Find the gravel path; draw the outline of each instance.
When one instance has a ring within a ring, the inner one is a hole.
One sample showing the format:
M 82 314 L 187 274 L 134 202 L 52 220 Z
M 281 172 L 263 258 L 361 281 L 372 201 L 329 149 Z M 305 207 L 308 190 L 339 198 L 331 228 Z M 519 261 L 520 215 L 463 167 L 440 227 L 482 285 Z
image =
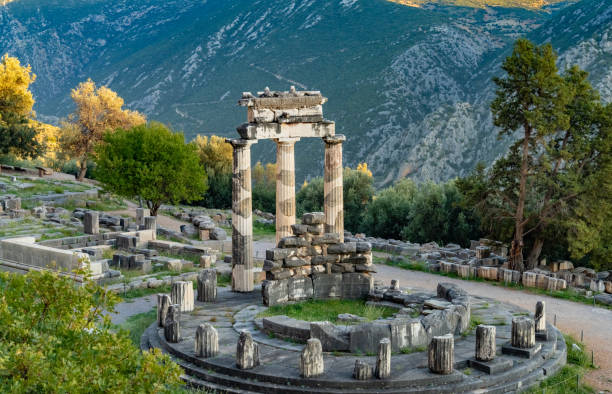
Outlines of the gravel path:
M 565 333 L 572 334 L 575 338 L 580 339 L 581 330 L 584 330 L 584 341 L 588 348 L 595 350 L 595 364 L 600 368 L 589 373 L 586 378 L 589 384 L 599 390 L 607 390 L 612 391 L 612 310 L 610 310 L 555 298 L 539 295 L 535 295 L 508 288 L 493 286 L 485 283 L 449 278 L 422 272 L 405 270 L 380 264 L 377 264 L 377 270 L 376 279 L 388 283 L 393 279 L 398 279 L 401 286 L 417 287 L 429 290 L 435 290 L 438 282 L 449 282 L 456 283 L 471 294 L 487 297 L 516 305 L 533 312 L 537 299 L 546 301 L 547 318 L 551 322 L 557 314 L 557 327 Z

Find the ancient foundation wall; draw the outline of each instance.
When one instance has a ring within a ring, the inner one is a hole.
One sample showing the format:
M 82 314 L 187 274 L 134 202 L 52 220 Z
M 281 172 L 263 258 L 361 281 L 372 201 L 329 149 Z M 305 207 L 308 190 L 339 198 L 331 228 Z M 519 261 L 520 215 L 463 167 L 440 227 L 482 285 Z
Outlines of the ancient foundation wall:
M 263 269 L 266 273 L 266 279 L 262 285 L 264 303 L 268 306 L 309 299 L 352 299 L 365 298 L 373 287 L 373 279 L 370 273 L 375 271 L 372 263 L 371 246 L 368 242 L 341 242 L 338 233 L 324 233 L 325 216 L 322 212 L 304 214 L 301 224 L 292 225 L 293 236 L 285 237 L 280 240 L 277 248 L 267 250 Z

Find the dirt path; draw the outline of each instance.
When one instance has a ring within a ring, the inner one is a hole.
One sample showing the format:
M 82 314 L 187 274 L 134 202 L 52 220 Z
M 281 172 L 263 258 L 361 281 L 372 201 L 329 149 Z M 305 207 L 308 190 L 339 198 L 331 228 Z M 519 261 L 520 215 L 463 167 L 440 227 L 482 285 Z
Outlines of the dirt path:
M 508 288 L 499 287 L 480 282 L 474 282 L 444 277 L 438 275 L 415 271 L 410 271 L 378 264 L 377 269 L 376 279 L 388 283 L 393 279 L 398 279 L 401 286 L 416 287 L 434 291 L 439 282 L 452 282 L 459 285 L 471 294 L 482 296 L 513 304 L 533 312 L 537 300 L 542 300 L 546 302 L 547 317 L 551 322 L 557 314 L 557 326 L 565 333 L 571 334 L 580 339 L 581 330 L 584 330 L 584 341 L 589 348 L 595 350 L 595 364 L 600 367 L 587 375 L 588 383 L 599 390 L 607 390 L 612 391 L 612 310 L 605 309 L 540 295 L 535 295 Z

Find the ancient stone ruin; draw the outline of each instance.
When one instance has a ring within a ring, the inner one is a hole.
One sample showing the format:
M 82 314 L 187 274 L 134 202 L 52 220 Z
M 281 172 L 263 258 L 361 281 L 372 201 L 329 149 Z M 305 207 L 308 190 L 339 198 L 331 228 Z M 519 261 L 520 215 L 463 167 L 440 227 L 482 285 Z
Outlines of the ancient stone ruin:
M 251 145 L 263 139 L 273 139 L 277 146 L 276 203 L 276 239 L 278 243 L 283 238 L 291 235 L 291 226 L 296 223 L 294 145 L 302 138 L 316 137 L 322 139 L 325 145 L 324 166 L 325 173 L 324 178 L 324 232 L 329 233 L 337 233 L 341 242 L 344 235 L 342 180 L 342 143 L 346 138 L 342 135 L 335 135 L 335 124 L 323 118 L 322 105 L 328 100 L 317 91 L 297 91 L 292 87 L 289 92 L 271 91 L 267 88 L 256 96 L 249 92 L 244 92 L 238 104 L 247 108 L 247 122 L 236 129 L 242 138 L 226 140 L 233 146 L 232 219 L 233 234 L 232 239 L 232 287 L 234 291 L 243 292 L 253 291 L 253 258 L 251 172 Z

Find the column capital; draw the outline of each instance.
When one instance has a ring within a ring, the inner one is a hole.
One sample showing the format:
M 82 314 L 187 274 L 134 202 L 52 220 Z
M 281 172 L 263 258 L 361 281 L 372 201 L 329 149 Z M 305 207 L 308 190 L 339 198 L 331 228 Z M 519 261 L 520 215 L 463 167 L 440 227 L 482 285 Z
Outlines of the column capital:
M 325 137 L 322 138 L 325 143 L 328 144 L 339 144 L 343 143 L 346 139 L 346 137 L 345 136 L 341 134 L 337 134 L 337 135 Z
M 285 144 L 290 145 L 288 144 L 293 144 L 299 141 L 301 139 L 298 137 L 287 137 L 283 138 L 278 138 L 273 140 L 278 144 Z
M 247 148 L 254 144 L 258 142 L 257 140 L 237 139 L 227 138 L 226 137 L 225 142 L 230 144 L 235 148 Z

